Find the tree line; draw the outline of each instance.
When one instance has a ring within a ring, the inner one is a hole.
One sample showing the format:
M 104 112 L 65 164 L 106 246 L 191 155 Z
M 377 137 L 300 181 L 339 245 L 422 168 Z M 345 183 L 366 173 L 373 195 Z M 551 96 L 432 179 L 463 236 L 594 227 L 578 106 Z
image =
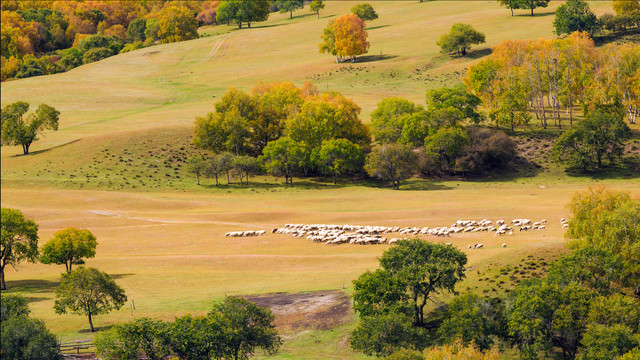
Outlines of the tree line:
M 457 294 L 456 286 L 465 276 L 466 254 L 449 245 L 436 244 L 417 239 L 402 241 L 381 255 L 379 269 L 365 272 L 354 283 L 354 309 L 361 318 L 350 339 L 351 347 L 368 355 L 398 359 L 430 359 L 451 343 L 449 356 L 468 351 L 476 352 L 479 359 L 497 358 L 498 349 L 515 348 L 524 359 L 636 359 L 640 352 L 640 266 L 640 231 L 637 225 L 640 221 L 640 201 L 623 192 L 598 187 L 575 193 L 569 204 L 571 218 L 566 235 L 570 252 L 551 264 L 548 274 L 539 278 L 522 281 L 506 296 L 495 298 L 483 297 L 470 292 L 457 296 L 448 304 L 442 320 L 431 319 L 437 315 L 424 312 L 427 301 L 444 292 Z M 427 348 L 437 344 L 442 345 L 441 350 L 431 351 Z
M 11 78 L 22 78 L 63 72 L 80 65 L 99 60 L 114 55 L 159 43 L 168 43 L 198 38 L 197 30 L 199 26 L 215 23 L 215 12 L 218 1 L 162 1 L 142 2 L 120 1 L 96 1 L 89 3 L 81 1 L 41 2 L 13 1 L 2 1 L 2 26 L 0 34 L 2 38 L 1 57 L 1 81 Z M 90 42 L 82 41 L 87 38 L 91 38 Z

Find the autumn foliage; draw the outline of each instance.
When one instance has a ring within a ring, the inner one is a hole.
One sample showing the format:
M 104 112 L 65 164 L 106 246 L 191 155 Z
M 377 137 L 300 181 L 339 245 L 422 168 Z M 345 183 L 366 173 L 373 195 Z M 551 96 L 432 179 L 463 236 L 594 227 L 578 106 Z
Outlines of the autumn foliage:
M 364 21 L 354 14 L 346 14 L 339 17 L 335 20 L 329 22 L 323 33 L 322 42 L 319 46 L 321 53 L 329 53 L 336 56 L 336 61 L 341 62 L 349 59 L 354 63 L 357 55 L 366 54 L 370 45 L 367 39 L 368 34 L 365 30 L 365 25 Z

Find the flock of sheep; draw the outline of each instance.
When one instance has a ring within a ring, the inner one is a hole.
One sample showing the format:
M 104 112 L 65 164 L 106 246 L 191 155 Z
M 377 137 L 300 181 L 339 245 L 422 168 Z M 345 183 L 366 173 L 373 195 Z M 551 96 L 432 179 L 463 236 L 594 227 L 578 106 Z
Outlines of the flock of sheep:
M 371 244 L 393 244 L 405 239 L 407 237 L 389 238 L 382 236 L 391 233 L 409 236 L 427 235 L 444 237 L 459 233 L 486 232 L 494 232 L 494 236 L 512 235 L 517 226 L 519 231 L 542 230 L 546 228 L 547 220 L 542 220 L 535 222 L 529 219 L 514 219 L 508 224 L 503 220 L 497 220 L 494 225 L 489 219 L 477 220 L 459 220 L 448 227 L 437 227 L 433 228 L 425 227 L 398 227 L 346 225 L 310 224 L 287 224 L 283 227 L 273 229 L 270 233 L 285 234 L 300 238 L 306 238 L 314 242 L 323 243 L 327 245 L 350 244 L 366 245 Z M 266 230 L 258 231 L 243 231 L 227 232 L 225 236 L 234 237 L 265 236 Z M 483 244 L 468 245 L 468 249 L 477 249 L 482 248 Z M 561 224 L 563 228 L 569 227 L 567 221 L 563 218 Z M 507 247 L 506 242 L 501 247 Z

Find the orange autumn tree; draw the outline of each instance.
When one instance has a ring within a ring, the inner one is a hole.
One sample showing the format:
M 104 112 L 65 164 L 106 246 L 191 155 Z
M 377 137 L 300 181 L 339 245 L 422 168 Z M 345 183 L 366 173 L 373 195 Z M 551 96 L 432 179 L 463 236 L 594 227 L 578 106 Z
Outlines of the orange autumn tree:
M 370 45 L 367 39 L 368 33 L 364 30 L 365 26 L 364 21 L 354 14 L 345 14 L 330 22 L 324 30 L 322 37 L 323 41 L 319 46 L 321 53 L 329 53 L 336 56 L 336 62 L 342 62 L 349 59 L 354 63 L 357 55 L 366 54 Z

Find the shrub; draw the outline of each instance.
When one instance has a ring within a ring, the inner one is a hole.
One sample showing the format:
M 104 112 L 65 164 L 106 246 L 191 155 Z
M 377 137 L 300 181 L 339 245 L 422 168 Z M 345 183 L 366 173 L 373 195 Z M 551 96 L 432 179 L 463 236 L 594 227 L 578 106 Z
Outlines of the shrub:
M 101 60 L 109 57 L 114 55 L 112 51 L 110 49 L 102 47 L 103 48 L 94 48 L 84 53 L 83 58 L 83 64 L 87 64 Z
M 466 172 L 480 172 L 484 171 L 504 168 L 517 158 L 516 143 L 503 132 L 484 128 L 470 127 L 468 131 L 470 141 L 468 145 L 463 148 L 460 156 L 456 159 L 456 163 L 455 167 L 457 171 Z

